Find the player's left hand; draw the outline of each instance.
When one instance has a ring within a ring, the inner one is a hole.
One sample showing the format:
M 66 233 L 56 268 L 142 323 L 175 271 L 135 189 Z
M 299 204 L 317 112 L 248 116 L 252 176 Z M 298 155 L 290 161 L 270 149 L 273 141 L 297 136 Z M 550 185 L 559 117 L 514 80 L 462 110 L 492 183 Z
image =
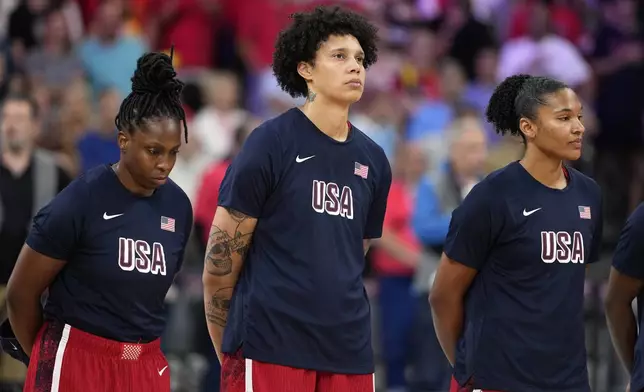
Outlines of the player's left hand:
M 2 351 L 6 353 L 13 358 L 23 363 L 28 367 L 29 363 L 29 357 L 25 352 L 16 338 L 8 319 L 0 325 L 0 347 Z
M 629 382 L 626 387 L 625 392 L 630 392 L 630 382 Z

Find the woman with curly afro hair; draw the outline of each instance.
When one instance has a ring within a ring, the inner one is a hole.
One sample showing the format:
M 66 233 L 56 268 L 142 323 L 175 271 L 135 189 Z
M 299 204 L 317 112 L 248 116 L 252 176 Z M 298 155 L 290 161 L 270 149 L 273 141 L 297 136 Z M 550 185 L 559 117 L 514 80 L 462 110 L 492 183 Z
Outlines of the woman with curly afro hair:
M 222 392 L 373 392 L 374 363 L 371 343 L 370 310 L 362 279 L 365 257 L 370 240 L 380 237 L 391 180 L 391 169 L 383 150 L 348 121 L 349 106 L 361 98 L 365 81 L 365 69 L 376 61 L 377 29 L 360 15 L 335 7 L 294 14 L 292 25 L 279 35 L 275 48 L 273 69 L 281 88 L 294 97 L 305 96 L 306 102 L 261 125 L 252 132 L 229 168 L 220 188 L 219 200 L 208 243 L 203 278 L 207 320 L 210 335 L 222 365 Z
M 602 234 L 601 190 L 593 180 L 564 164 L 580 158 L 584 129 L 581 104 L 575 92 L 559 81 L 543 77 L 517 75 L 505 79 L 496 89 L 489 102 L 486 117 L 501 135 L 508 133 L 523 138 L 526 145 L 524 157 L 491 174 L 473 188 L 458 208 L 453 212 L 443 254 L 430 295 L 434 323 L 438 339 L 455 372 L 450 392 L 470 392 L 474 390 L 516 392 L 561 391 L 590 392 L 586 362 L 583 309 L 586 265 L 598 259 Z

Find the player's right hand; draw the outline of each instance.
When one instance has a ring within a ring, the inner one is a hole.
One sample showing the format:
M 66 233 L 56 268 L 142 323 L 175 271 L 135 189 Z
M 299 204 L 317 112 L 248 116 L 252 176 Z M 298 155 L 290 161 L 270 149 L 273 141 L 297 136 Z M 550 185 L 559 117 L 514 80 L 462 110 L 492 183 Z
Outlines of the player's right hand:
M 630 392 L 630 382 L 629 382 L 626 387 L 625 392 Z

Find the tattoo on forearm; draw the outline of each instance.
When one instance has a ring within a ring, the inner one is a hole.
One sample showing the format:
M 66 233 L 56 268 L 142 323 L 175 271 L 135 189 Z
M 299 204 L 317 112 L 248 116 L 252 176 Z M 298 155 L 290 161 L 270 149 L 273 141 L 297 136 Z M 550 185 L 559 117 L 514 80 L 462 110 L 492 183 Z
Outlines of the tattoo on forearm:
M 233 287 L 228 287 L 217 290 L 206 303 L 206 318 L 208 323 L 215 324 L 221 327 L 225 327 L 227 322 L 228 313 L 233 292 Z
M 247 215 L 231 209 L 226 209 L 237 224 L 232 236 L 226 231 L 215 225 L 212 226 L 205 258 L 207 272 L 212 275 L 219 276 L 226 276 L 232 272 L 233 257 L 238 256 L 244 259 L 250 247 L 252 237 L 252 233 L 244 233 L 239 230 L 242 223 L 249 218 Z

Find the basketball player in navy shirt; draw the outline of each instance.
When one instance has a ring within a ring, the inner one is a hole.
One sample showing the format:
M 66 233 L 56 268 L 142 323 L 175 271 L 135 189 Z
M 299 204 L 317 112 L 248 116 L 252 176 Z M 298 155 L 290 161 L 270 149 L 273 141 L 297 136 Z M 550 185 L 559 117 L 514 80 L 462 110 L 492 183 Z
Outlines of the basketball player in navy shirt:
M 371 340 L 369 303 L 363 284 L 364 256 L 371 239 L 380 237 L 391 179 L 391 169 L 382 149 L 347 121 L 349 106 L 361 97 L 365 80 L 365 69 L 376 61 L 376 29 L 361 16 L 338 8 L 318 8 L 310 13 L 295 14 L 293 24 L 279 35 L 274 56 L 274 72 L 281 87 L 292 96 L 307 96 L 307 102 L 265 123 L 252 132 L 227 172 L 220 189 L 219 204 L 213 223 L 205 263 L 204 277 L 206 312 L 210 334 L 222 364 L 222 392 L 372 392 L 374 367 Z
M 507 78 L 497 87 L 489 102 L 487 117 L 499 133 L 524 137 L 526 148 L 524 158 L 491 174 L 476 186 L 453 213 L 443 255 L 430 296 L 437 336 L 454 370 L 451 392 L 470 392 L 474 390 L 514 392 L 589 392 L 583 321 L 583 296 L 586 265 L 597 260 L 602 230 L 600 189 L 594 181 L 562 163 L 580 158 L 583 137 L 582 106 L 576 94 L 562 83 L 549 78 L 518 75 Z
M 95 167 L 74 181 L 35 216 L 33 225 L 8 284 L 7 292 L 9 319 L 19 342 L 30 357 L 28 374 L 24 390 L 28 392 L 171 391 L 168 364 L 161 351 L 159 338 L 165 327 L 164 299 L 181 265 L 185 246 L 192 226 L 192 208 L 186 194 L 167 177 L 175 163 L 185 125 L 184 114 L 180 101 L 181 82 L 176 79 L 170 56 L 151 52 L 139 59 L 132 81 L 132 91 L 121 105 L 116 124 L 121 155 L 118 164 Z M 48 297 L 43 312 L 40 299 L 48 288 Z
M 644 326 L 642 322 L 644 309 L 644 204 L 640 204 L 628 219 L 622 231 L 613 259 L 605 305 L 608 325 L 615 350 L 627 371 L 630 377 L 630 392 L 639 392 L 644 390 L 644 341 L 641 331 Z M 634 299 L 637 299 L 637 320 L 634 314 L 632 304 Z

